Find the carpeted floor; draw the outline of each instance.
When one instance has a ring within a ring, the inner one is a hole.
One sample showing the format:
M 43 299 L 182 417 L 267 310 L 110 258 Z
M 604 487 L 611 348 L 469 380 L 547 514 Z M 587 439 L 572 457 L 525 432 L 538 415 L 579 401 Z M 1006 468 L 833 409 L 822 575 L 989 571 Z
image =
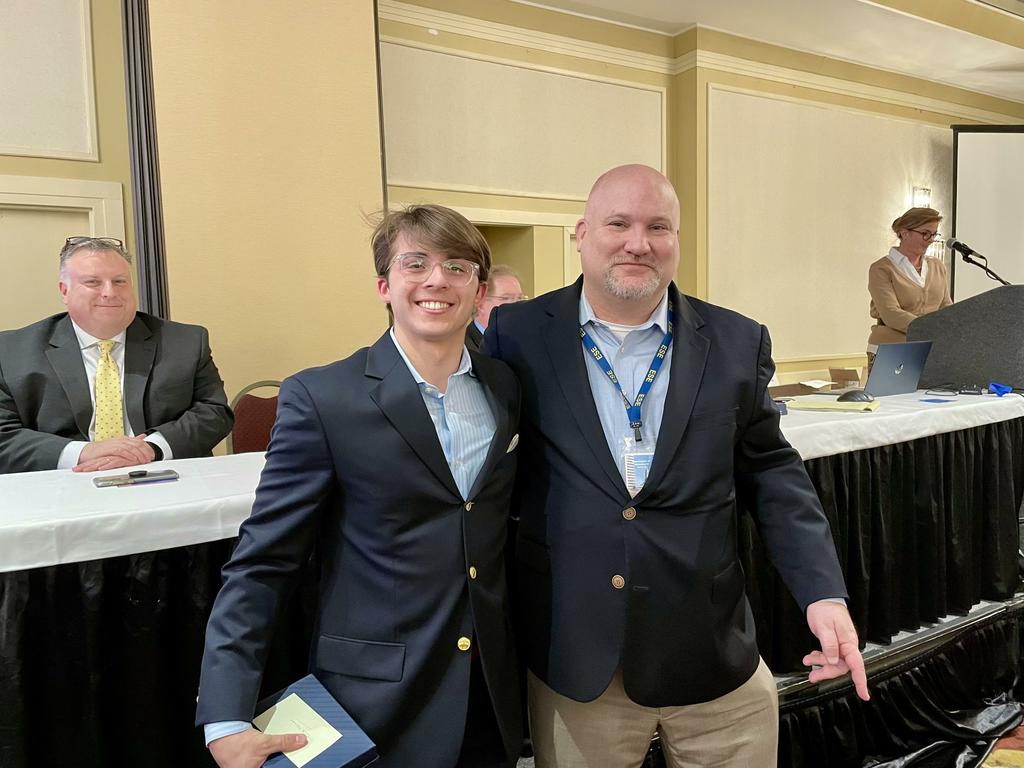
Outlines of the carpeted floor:
M 992 752 L 980 768 L 1024 768 L 1024 724 L 1009 735 L 999 740 Z

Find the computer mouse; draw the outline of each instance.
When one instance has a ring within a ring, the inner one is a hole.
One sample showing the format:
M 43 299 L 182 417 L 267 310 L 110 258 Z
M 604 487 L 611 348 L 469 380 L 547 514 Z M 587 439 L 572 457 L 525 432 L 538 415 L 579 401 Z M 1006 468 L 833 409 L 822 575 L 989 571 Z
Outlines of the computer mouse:
M 852 389 L 841 394 L 836 400 L 840 402 L 872 402 L 875 398 L 870 393 L 862 389 Z

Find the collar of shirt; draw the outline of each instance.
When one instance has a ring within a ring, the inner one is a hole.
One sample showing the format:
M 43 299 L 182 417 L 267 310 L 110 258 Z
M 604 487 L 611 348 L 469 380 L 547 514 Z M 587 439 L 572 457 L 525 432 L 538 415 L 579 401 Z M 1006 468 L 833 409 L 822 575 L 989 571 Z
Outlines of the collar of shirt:
M 72 325 L 80 346 L 81 351 L 96 345 L 102 340 L 93 336 L 82 329 L 71 319 Z M 118 344 L 123 345 L 126 337 L 126 330 L 122 330 L 121 332 L 110 339 Z
M 899 271 L 905 275 L 916 284 L 923 287 L 927 279 L 928 273 L 928 256 L 922 256 L 922 265 L 920 273 L 916 270 L 910 260 L 895 247 L 893 247 L 888 254 L 889 259 Z
M 638 326 L 635 330 L 644 330 L 651 327 L 657 326 L 663 333 L 667 332 L 668 324 L 668 291 L 666 290 L 654 311 L 644 323 Z M 585 291 L 581 290 L 579 317 L 579 323 L 583 328 L 589 323 L 608 327 L 608 323 L 597 317 L 594 312 L 586 297 Z
M 474 318 L 473 323 L 480 332 L 481 334 L 485 333 L 486 329 L 486 328 L 479 323 L 476 319 L 475 320 Z
M 395 346 L 418 386 L 422 389 L 426 387 L 434 388 L 434 386 L 425 380 L 415 367 L 403 349 L 396 337 L 393 326 L 389 332 L 391 338 Z M 462 356 L 459 367 L 452 375 L 452 377 L 468 373 L 471 377 L 476 378 L 472 368 L 472 362 L 467 349 L 463 346 Z M 444 396 L 439 391 L 437 396 Z

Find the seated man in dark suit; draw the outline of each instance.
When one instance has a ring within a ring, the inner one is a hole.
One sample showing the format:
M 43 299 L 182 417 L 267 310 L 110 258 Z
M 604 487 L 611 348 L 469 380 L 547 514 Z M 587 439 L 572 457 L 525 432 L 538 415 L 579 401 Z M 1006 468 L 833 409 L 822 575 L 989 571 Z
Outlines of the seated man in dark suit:
M 71 237 L 61 251 L 59 290 L 67 311 L 18 330 L 0 332 L 0 473 L 72 468 L 77 471 L 107 470 L 165 459 L 205 456 L 229 433 L 233 422 L 221 379 L 211 357 L 207 331 L 202 327 L 170 322 L 139 312 L 131 281 L 130 258 L 120 241 L 108 238 Z
M 523 301 L 529 298 L 523 292 L 519 277 L 511 267 L 501 264 L 493 266 L 489 275 L 486 294 L 477 302 L 473 321 L 466 327 L 465 344 L 472 351 L 479 351 L 483 336 L 491 312 L 496 306 Z
M 277 418 L 251 515 L 242 526 L 207 628 L 197 715 L 214 758 L 222 768 L 259 766 L 270 753 L 295 750 L 305 742 L 296 735 L 264 735 L 250 727 L 274 623 L 315 545 L 320 555 L 320 593 L 310 665 L 315 675 L 377 745 L 381 768 L 510 768 L 522 746 L 518 678 L 509 620 L 504 556 L 509 500 L 515 472 L 519 399 L 518 383 L 506 365 L 466 350 L 462 337 L 475 305 L 485 292 L 491 252 L 480 232 L 458 213 L 439 206 L 422 205 L 386 214 L 372 238 L 379 296 L 393 311 L 393 326 L 373 344 L 334 364 L 300 372 L 282 383 Z

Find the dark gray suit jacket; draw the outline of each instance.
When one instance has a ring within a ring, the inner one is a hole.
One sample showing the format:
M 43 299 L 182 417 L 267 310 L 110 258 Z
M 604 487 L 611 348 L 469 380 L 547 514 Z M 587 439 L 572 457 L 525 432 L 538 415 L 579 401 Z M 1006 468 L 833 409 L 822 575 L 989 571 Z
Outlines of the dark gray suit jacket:
M 86 372 L 77 338 L 68 314 L 62 313 L 17 330 L 0 332 L 0 473 L 55 469 L 63 447 L 73 440 L 87 440 L 93 411 Z M 139 312 L 127 330 L 125 342 L 124 398 L 129 421 L 135 435 L 158 430 L 170 445 L 175 459 L 210 455 L 213 447 L 229 433 L 233 422 L 222 381 L 212 359 L 206 330 L 202 327 L 170 322 Z

